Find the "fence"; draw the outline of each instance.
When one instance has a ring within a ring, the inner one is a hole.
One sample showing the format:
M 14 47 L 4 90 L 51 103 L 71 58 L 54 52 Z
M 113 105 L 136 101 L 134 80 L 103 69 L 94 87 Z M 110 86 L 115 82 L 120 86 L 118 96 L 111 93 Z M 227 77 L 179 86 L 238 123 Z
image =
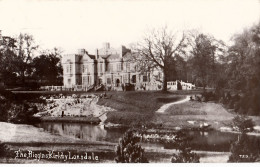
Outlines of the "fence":
M 40 90 L 45 91 L 85 91 L 89 90 L 89 87 L 88 87 L 81 85 L 76 85 L 71 87 L 61 86 L 42 86 L 41 85 Z

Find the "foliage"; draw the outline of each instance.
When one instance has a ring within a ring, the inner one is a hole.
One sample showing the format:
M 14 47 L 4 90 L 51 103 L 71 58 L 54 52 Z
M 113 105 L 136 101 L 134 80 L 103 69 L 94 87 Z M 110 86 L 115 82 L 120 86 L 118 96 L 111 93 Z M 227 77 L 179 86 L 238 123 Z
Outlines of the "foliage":
M 134 136 L 134 132 L 132 130 L 128 130 L 124 135 L 122 139 L 120 139 L 119 143 L 116 147 L 115 153 L 116 151 L 116 156 L 115 161 L 118 163 L 148 163 L 148 161 L 146 157 L 144 155 L 144 149 L 138 144 L 137 143 L 139 142 L 139 138 L 138 138 Z
M 199 163 L 200 156 L 193 152 L 191 152 L 190 143 L 191 138 L 187 137 L 184 132 L 178 132 L 176 137 L 175 140 L 176 149 L 177 149 L 179 153 L 175 154 L 174 153 L 171 159 L 171 162 L 174 163 Z
M 256 162 L 257 160 L 258 158 L 258 161 L 260 156 L 259 151 L 259 144 L 256 140 L 256 142 L 249 140 L 248 134 L 244 133 L 238 138 L 238 140 L 231 144 L 231 148 L 230 150 L 231 154 L 229 157 L 228 163 L 229 162 Z
M 35 41 L 32 35 L 26 34 L 21 33 L 17 38 L 5 37 L 3 41 L 0 46 L 0 80 L 2 80 L 6 86 L 11 87 L 19 86 L 31 88 L 31 89 L 39 87 L 39 81 L 41 85 L 47 84 L 52 85 L 62 85 L 62 78 L 61 55 L 60 57 L 61 51 L 56 48 L 50 52 L 44 51 L 40 56 L 36 55 L 36 51 L 38 50 L 38 46 Z
M 189 62 L 191 63 L 190 65 L 192 70 L 191 72 L 196 76 L 195 79 L 196 83 L 200 83 L 204 90 L 206 86 L 212 86 L 216 87 L 215 82 L 217 77 L 217 73 L 219 72 L 217 67 L 218 63 L 217 58 L 221 55 L 222 55 L 224 51 L 223 47 L 224 45 L 222 41 L 219 41 L 208 35 L 203 34 L 199 34 L 194 36 L 193 38 L 195 38 L 190 44 L 192 48 L 191 52 L 192 56 Z
M 37 106 L 36 108 L 35 104 L 34 106 L 29 106 L 29 105 L 26 101 L 22 101 L 14 97 L 17 97 L 10 92 L 5 90 L 0 90 L 0 109 L 1 107 L 0 114 L 0 121 L 16 123 L 32 123 L 32 121 L 40 121 L 36 119 L 33 119 L 32 115 L 38 112 Z M 27 97 L 23 96 L 23 99 Z
M 184 58 L 178 55 L 177 55 L 173 58 L 175 58 L 175 63 L 174 61 L 175 65 L 175 73 L 172 73 L 172 74 L 168 80 L 170 81 L 179 80 L 186 81 L 187 79 L 188 68 L 187 67 L 187 63 L 184 59 Z M 174 70 L 169 70 L 172 71 Z
M 5 84 L 14 85 L 16 81 L 17 77 L 16 75 L 17 69 L 16 63 L 15 63 L 17 60 L 17 56 L 15 53 L 15 42 L 16 42 L 14 38 L 8 37 L 9 41 L 8 39 L 9 42 L 2 42 L 0 46 L 0 76 L 2 80 Z M 5 41 L 4 38 L 3 41 Z
M 16 63 L 17 69 L 18 75 L 19 73 L 21 83 L 24 84 L 25 84 L 25 80 L 27 76 L 28 77 L 32 75 L 32 70 L 31 63 L 33 59 L 35 51 L 38 49 L 38 45 L 35 44 L 35 41 L 32 35 L 26 34 L 27 33 L 23 34 L 21 33 L 16 40 L 17 42 L 17 53 L 16 51 L 17 58 Z
M 259 39 L 260 33 L 260 22 L 256 25 L 255 25 L 248 29 L 245 29 L 243 33 L 234 35 L 233 39 L 234 43 L 230 48 L 229 46 L 228 54 L 225 67 L 226 68 L 225 73 L 228 78 L 227 83 L 228 88 L 236 90 L 241 92 L 242 96 L 238 103 L 236 107 L 236 112 L 241 114 L 260 115 L 260 102 L 259 104 L 260 98 L 260 37 Z
M 248 132 L 253 131 L 254 122 L 252 121 L 253 120 L 243 115 L 238 115 L 232 120 L 233 122 L 233 127 L 237 128 L 237 130 L 243 133 L 244 133 Z
M 234 87 L 236 89 L 240 90 L 253 89 L 259 86 L 259 81 L 260 75 L 259 77 L 260 72 L 259 68 L 260 58 L 259 54 L 260 52 L 260 47 L 259 38 L 256 38 L 260 35 L 260 31 L 256 31 L 260 26 L 260 21 L 259 24 L 254 26 L 253 27 L 249 29 L 245 29 L 243 33 L 234 35 L 233 39 L 234 41 L 234 45 L 232 45 L 229 49 L 228 53 L 229 53 L 228 59 L 231 63 L 230 62 L 227 66 L 227 75 L 230 77 L 229 82 L 230 87 Z
M 5 144 L 0 141 L 0 158 L 3 157 L 7 157 L 10 153 L 9 152 L 9 148 L 5 145 L 7 144 Z
M 60 54 L 55 48 L 54 52 L 46 53 L 44 53 L 39 56 L 34 58 L 32 62 L 32 65 L 34 69 L 33 76 L 35 78 L 41 82 L 41 85 L 62 85 L 62 71 L 63 73 L 61 62 L 60 60 L 61 58 Z

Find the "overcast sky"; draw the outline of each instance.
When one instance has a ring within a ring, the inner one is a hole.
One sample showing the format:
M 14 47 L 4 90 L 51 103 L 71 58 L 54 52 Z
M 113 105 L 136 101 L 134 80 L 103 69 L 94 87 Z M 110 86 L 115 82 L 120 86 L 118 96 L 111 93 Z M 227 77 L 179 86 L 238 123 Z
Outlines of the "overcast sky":
M 0 0 L 0 29 L 3 35 L 14 36 L 20 33 L 29 33 L 33 35 L 37 43 L 44 49 L 50 49 L 54 47 L 61 47 L 67 53 L 72 53 L 76 52 L 78 48 L 86 48 L 89 52 L 94 53 L 94 48 L 100 48 L 103 42 L 110 42 L 112 47 L 117 47 L 121 45 L 127 45 L 130 43 L 136 42 L 141 39 L 143 34 L 151 27 L 155 28 L 167 25 L 169 28 L 180 31 L 190 29 L 197 29 L 202 32 L 211 34 L 217 38 L 227 42 L 234 33 L 239 33 L 246 27 L 252 26 L 252 24 L 259 22 L 260 14 L 260 0 L 254 0 L 185 0 L 159 0 L 123 0 L 89 1 L 85 0 L 79 1 L 61 1 L 40 0 L 36 1 L 30 0 L 21 0 L 17 1 L 7 0 Z

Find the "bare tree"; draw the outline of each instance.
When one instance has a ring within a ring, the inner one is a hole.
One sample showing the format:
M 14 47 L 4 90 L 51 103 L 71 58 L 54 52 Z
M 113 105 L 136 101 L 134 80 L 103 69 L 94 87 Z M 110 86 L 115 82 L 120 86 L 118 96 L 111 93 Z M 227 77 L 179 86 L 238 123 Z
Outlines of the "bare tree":
M 178 38 L 177 34 L 178 33 L 174 34 L 170 31 L 169 31 L 167 27 L 163 27 L 163 28 L 157 30 L 153 30 L 149 32 L 148 33 L 138 45 L 136 49 L 138 53 L 136 58 L 135 59 L 138 63 L 139 69 L 142 71 L 149 71 L 153 69 L 157 69 L 161 71 L 163 73 L 163 77 L 162 81 L 163 85 L 163 91 L 167 91 L 167 80 L 168 76 L 171 72 L 172 67 L 174 63 L 172 63 L 174 59 L 173 60 L 174 56 L 179 55 L 185 54 L 184 48 L 185 50 L 186 46 L 186 37 L 183 32 L 181 38 Z

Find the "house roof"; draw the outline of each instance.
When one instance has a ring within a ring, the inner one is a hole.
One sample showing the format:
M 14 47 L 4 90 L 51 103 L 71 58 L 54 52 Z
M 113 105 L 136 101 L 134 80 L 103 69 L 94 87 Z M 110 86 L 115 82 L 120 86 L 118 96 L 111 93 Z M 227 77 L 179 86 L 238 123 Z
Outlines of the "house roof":
M 92 59 L 95 59 L 95 55 L 86 54 Z
M 110 55 L 109 54 L 107 58 L 108 60 L 111 59 L 119 59 L 120 57 L 120 55 L 118 54 L 111 54 Z

